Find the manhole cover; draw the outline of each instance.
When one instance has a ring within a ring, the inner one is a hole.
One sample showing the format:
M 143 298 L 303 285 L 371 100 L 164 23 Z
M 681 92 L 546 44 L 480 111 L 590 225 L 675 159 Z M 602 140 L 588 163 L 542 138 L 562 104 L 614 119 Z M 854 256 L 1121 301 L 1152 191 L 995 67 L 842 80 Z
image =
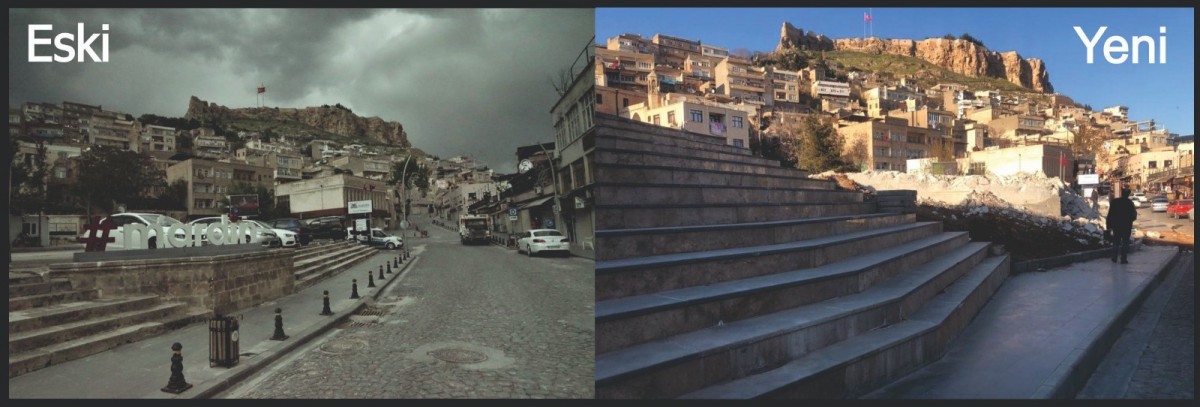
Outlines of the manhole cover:
M 364 349 L 368 345 L 364 341 L 353 339 L 343 339 L 341 340 L 334 340 L 321 345 L 318 349 L 325 353 L 339 355 L 350 353 Z
M 428 354 L 440 360 L 452 363 L 465 364 L 472 364 L 486 361 L 488 358 L 484 353 L 462 349 L 450 348 L 432 350 Z

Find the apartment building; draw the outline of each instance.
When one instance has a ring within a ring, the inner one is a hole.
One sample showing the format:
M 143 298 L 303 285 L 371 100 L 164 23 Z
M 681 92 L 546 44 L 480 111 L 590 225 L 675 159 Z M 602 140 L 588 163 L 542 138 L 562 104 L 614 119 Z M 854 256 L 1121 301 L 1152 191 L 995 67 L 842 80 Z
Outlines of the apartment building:
M 935 153 L 933 144 L 943 142 L 944 138 L 938 130 L 921 127 L 910 126 L 906 119 L 891 116 L 882 118 L 873 118 L 862 122 L 845 124 L 837 129 L 844 141 L 843 146 L 844 152 L 851 155 L 855 154 L 854 149 L 863 148 L 867 157 L 855 157 L 863 160 L 863 166 L 867 169 L 880 170 L 907 171 L 907 160 L 930 157 Z
M 650 75 L 655 74 L 655 55 L 619 50 L 610 50 L 602 48 L 596 48 L 596 57 L 600 63 L 596 65 L 596 85 L 627 90 L 637 90 L 646 91 Z
M 652 41 L 637 34 L 626 33 L 607 39 L 606 45 L 606 49 L 616 51 L 622 51 L 636 53 L 649 54 L 654 55 L 657 51 L 657 45 Z
M 801 87 L 802 89 L 800 73 L 796 71 L 791 71 L 779 69 L 771 69 L 767 72 L 770 78 L 772 96 L 773 102 L 800 103 Z M 850 94 L 847 86 L 846 97 Z
M 176 149 L 176 132 L 175 128 L 149 124 L 140 126 L 140 151 L 147 152 L 155 151 L 162 152 L 174 152 Z
M 656 34 L 651 40 L 657 49 L 657 63 L 682 69 L 689 55 L 702 55 L 701 45 L 699 41 L 686 39 L 660 34 Z
M 225 138 L 213 135 L 198 135 L 193 138 L 193 151 L 195 155 L 202 157 L 215 159 L 220 158 L 228 152 L 228 143 Z
M 920 106 L 926 104 L 926 95 L 914 88 L 901 85 L 899 86 L 882 86 L 873 88 L 865 92 L 865 96 L 867 107 L 867 112 L 870 117 L 881 117 L 885 116 L 887 111 L 896 109 L 905 108 L 909 105 L 909 100 L 912 100 L 915 105 Z
M 265 187 L 269 190 L 274 190 L 273 171 L 269 167 L 230 162 L 226 162 L 197 158 L 191 158 L 169 166 L 166 170 L 168 184 L 183 179 L 187 185 L 187 210 L 189 219 L 210 216 L 217 216 L 225 213 L 225 208 L 218 207 L 218 202 L 231 193 L 230 189 L 236 182 Z
M 375 180 L 385 180 L 390 178 L 392 166 L 389 161 L 382 159 L 378 159 L 360 156 L 341 156 L 332 159 L 328 162 L 330 166 L 351 171 L 354 175 Z
M 752 66 L 750 59 L 731 56 L 721 61 L 715 69 L 716 77 L 716 87 L 725 95 L 747 103 L 761 105 L 772 105 L 770 101 L 772 94 L 767 89 L 764 69 Z
M 595 111 L 616 116 L 620 115 L 622 109 L 626 108 L 631 105 L 646 102 L 647 93 L 643 91 L 638 91 L 624 90 L 619 88 L 597 85 L 595 88 Z
M 729 145 L 746 148 L 749 146 L 749 118 L 754 116 L 757 110 L 754 105 L 736 105 L 710 101 L 695 95 L 670 93 L 666 94 L 650 94 L 646 102 L 630 106 L 622 111 L 621 116 L 642 122 L 725 138 Z

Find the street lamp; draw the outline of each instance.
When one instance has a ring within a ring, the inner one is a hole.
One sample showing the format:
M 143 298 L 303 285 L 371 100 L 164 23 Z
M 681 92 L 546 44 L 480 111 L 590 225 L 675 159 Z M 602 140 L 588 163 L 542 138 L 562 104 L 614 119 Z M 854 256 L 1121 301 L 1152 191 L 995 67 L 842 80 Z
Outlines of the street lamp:
M 560 195 L 557 176 L 557 169 L 555 163 L 555 157 L 546 150 L 543 143 L 538 142 L 537 144 L 545 154 L 549 156 L 549 161 L 552 178 L 554 194 L 554 201 L 556 210 L 555 213 L 555 218 L 556 224 L 561 224 L 561 220 L 558 219 L 561 208 Z
M 412 155 L 408 155 L 403 165 L 402 175 L 401 180 L 403 191 L 401 199 L 402 211 L 403 216 L 400 225 L 402 229 L 407 230 L 408 226 L 407 215 L 408 215 L 407 198 L 407 180 L 406 175 L 409 161 L 410 161 Z

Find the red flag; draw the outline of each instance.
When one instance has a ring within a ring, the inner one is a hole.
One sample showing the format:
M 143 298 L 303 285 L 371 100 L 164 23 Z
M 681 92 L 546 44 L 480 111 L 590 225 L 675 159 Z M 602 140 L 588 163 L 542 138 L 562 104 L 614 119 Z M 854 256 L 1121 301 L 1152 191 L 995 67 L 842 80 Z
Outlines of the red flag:
M 1066 157 L 1065 158 L 1065 153 L 1060 151 L 1060 165 L 1065 167 L 1068 166 L 1068 161 Z
M 873 19 L 869 13 L 865 12 L 864 13 L 864 22 L 869 22 Z
M 257 88 L 257 93 L 260 94 L 265 93 L 265 87 L 260 86 L 260 87 Z

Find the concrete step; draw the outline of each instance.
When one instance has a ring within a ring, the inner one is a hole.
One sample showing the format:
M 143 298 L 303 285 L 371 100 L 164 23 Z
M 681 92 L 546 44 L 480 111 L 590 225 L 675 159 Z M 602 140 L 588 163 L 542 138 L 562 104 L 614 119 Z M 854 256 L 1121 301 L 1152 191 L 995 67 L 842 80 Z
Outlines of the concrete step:
M 99 289 L 89 289 L 85 290 L 60 291 L 44 294 L 20 297 L 10 298 L 9 303 L 9 308 L 10 312 L 68 302 L 89 301 L 99 297 Z
M 144 309 L 100 316 L 80 321 L 47 327 L 9 335 L 9 354 L 19 353 L 96 334 L 146 322 L 160 321 L 174 314 L 183 313 L 188 306 L 183 303 L 158 304 Z
M 815 304 L 716 326 L 702 330 L 599 355 L 596 359 L 596 390 L 599 398 L 656 398 L 673 397 L 775 368 L 808 354 L 821 355 L 824 347 L 900 322 L 920 309 L 924 303 L 978 264 L 986 257 L 987 243 L 971 243 L 883 282 L 861 293 L 848 295 Z
M 595 232 L 596 246 L 596 260 L 610 260 L 675 253 L 713 250 L 729 248 L 784 243 L 906 223 L 914 223 L 915 214 L 878 213 L 820 218 L 710 225 L 630 229 L 600 230 Z
M 596 182 L 593 187 L 595 202 L 602 202 L 608 205 L 630 205 L 634 204 L 653 205 L 686 204 L 744 205 L 808 203 L 831 203 L 838 204 L 863 202 L 863 194 L 857 191 L 818 189 L 749 187 L 733 187 L 721 185 L 688 185 Z
M 333 265 L 340 263 L 349 258 L 356 256 L 361 253 L 376 251 L 378 250 L 362 245 L 351 245 L 340 250 L 321 257 L 313 261 L 306 262 L 304 265 L 297 267 L 295 273 L 297 280 L 305 278 L 313 274 L 319 273 L 328 269 Z
M 707 145 L 701 148 L 687 147 L 659 144 L 652 142 L 624 137 L 615 136 L 596 138 L 596 148 L 608 151 L 642 151 L 666 155 L 701 158 L 706 159 L 779 167 L 782 165 L 779 161 L 746 154 L 740 151 L 736 152 L 730 152 L 710 149 Z
M 722 282 L 804 268 L 814 267 L 941 233 L 942 224 L 938 222 L 919 222 L 780 244 L 744 247 L 698 252 L 670 254 L 596 262 L 595 297 L 597 301 Z
M 596 353 L 602 353 L 658 339 L 784 310 L 861 292 L 880 282 L 926 263 L 968 243 L 969 237 L 960 233 L 942 233 L 867 254 L 816 267 L 756 277 L 596 302 Z
M 55 279 L 50 281 L 16 284 L 10 284 L 9 289 L 9 298 L 13 298 L 47 294 L 57 291 L 69 291 L 72 287 L 70 281 L 65 279 Z
M 9 354 L 10 378 L 56 364 L 81 358 L 117 347 L 123 344 L 131 343 L 194 323 L 203 321 L 210 315 L 206 309 L 188 308 L 183 311 L 156 322 L 145 322 L 116 329 L 16 354 Z
M 653 125 L 617 117 L 613 120 L 608 119 L 612 117 L 602 117 L 598 115 L 595 121 L 597 139 L 612 138 L 646 142 L 660 145 L 692 148 L 710 151 L 717 151 L 750 156 L 750 149 L 728 145 L 725 138 L 710 135 L 694 133 L 682 130 Z
M 346 244 L 340 244 L 333 248 L 308 256 L 303 259 L 294 259 L 294 267 L 297 269 L 303 269 L 313 265 L 328 261 L 330 259 L 343 254 L 349 251 L 354 250 L 363 245 L 352 243 L 348 243 Z
M 318 271 L 312 272 L 297 279 L 295 291 L 299 291 L 309 287 L 316 283 L 336 274 L 340 273 L 351 267 L 376 255 L 378 249 L 367 248 L 371 250 L 358 250 L 342 258 L 336 263 L 332 263 L 328 266 Z M 360 287 L 366 287 L 366 282 L 361 282 Z M 394 269 L 391 277 L 396 274 Z
M 338 250 L 352 243 L 348 242 L 337 242 L 339 243 L 325 244 L 311 244 L 307 247 L 301 248 L 296 251 L 293 257 L 294 261 L 298 263 L 302 261 Z
M 743 204 L 690 204 L 656 205 L 633 204 L 627 205 L 610 205 L 597 201 L 595 218 L 597 230 L 626 229 L 727 224 L 805 219 L 877 213 L 876 202 L 868 202 L 841 204 L 800 203 L 747 205 Z
M 1011 265 L 1008 255 L 985 259 L 904 321 L 851 338 L 769 370 L 685 394 L 683 398 L 700 399 L 807 398 L 841 399 L 858 397 L 898 379 L 943 356 L 952 342 L 966 327 L 1009 275 Z
M 727 174 L 747 174 L 773 176 L 796 177 L 805 176 L 804 172 L 797 169 L 720 160 L 662 154 L 644 151 L 597 149 L 594 152 L 594 162 L 602 165 L 625 166 L 660 166 L 684 169 L 716 171 Z M 640 179 L 621 179 L 603 179 L 608 182 L 636 182 Z
M 716 170 L 679 168 L 670 166 L 593 163 L 594 179 L 609 181 L 625 180 L 627 182 L 642 182 L 660 184 L 691 185 L 712 185 L 716 184 L 734 187 L 774 187 L 820 189 L 837 189 L 837 184 L 832 181 L 808 178 L 802 175 L 775 175 L 732 173 Z
M 45 282 L 45 278 L 38 274 L 26 273 L 14 273 L 10 267 L 9 278 L 9 286 L 23 284 L 40 283 Z
M 10 335 L 56 325 L 64 324 L 124 312 L 148 308 L 158 303 L 159 297 L 155 295 L 140 295 L 120 298 L 104 298 L 86 301 L 62 303 L 24 310 L 9 312 L 9 331 Z

